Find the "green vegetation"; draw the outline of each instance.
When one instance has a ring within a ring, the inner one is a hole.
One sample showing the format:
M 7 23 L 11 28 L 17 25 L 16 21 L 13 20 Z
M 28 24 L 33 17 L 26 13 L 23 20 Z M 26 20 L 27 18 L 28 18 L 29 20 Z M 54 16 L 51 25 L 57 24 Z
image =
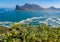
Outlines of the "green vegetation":
M 0 33 L 4 33 L 2 32 L 6 33 L 7 31 L 8 29 L 9 31 L 9 28 L 1 26 L 0 27 Z
M 47 25 L 45 24 L 41 24 L 37 26 L 33 26 L 32 24 L 27 25 L 23 24 L 13 24 L 12 28 L 10 28 L 5 34 L 4 32 L 0 34 L 0 42 L 60 42 L 60 27 L 56 28 L 51 28 Z

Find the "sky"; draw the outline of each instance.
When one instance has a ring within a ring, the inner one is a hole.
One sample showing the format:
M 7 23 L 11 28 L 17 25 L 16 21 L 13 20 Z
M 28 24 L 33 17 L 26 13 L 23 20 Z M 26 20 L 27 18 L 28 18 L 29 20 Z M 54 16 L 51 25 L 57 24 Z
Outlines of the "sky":
M 0 8 L 15 8 L 16 4 L 20 5 L 20 6 L 25 4 L 26 3 L 35 4 L 39 5 L 44 8 L 46 8 L 52 6 L 57 7 L 55 8 L 60 8 L 60 0 L 0 0 Z

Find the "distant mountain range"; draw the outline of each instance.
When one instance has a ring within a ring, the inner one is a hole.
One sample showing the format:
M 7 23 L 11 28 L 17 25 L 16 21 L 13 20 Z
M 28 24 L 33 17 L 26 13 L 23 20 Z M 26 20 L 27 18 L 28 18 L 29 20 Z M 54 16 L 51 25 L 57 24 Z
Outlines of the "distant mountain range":
M 38 5 L 34 4 L 29 4 L 27 3 L 22 6 L 16 5 L 16 6 L 15 10 L 18 11 L 60 11 L 60 8 L 56 8 L 53 6 L 52 6 L 48 8 L 43 8 Z

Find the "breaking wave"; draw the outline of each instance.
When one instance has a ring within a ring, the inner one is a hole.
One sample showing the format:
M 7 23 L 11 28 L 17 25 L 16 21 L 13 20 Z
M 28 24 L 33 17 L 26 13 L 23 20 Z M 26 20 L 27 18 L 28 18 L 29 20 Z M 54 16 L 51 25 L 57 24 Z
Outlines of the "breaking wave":
M 27 18 L 26 20 L 23 20 L 17 23 L 21 23 L 28 24 L 32 22 L 33 25 L 37 25 L 43 23 L 49 25 L 51 25 L 53 27 L 59 27 L 60 25 L 60 18 L 54 17 L 35 17 L 31 18 Z
M 0 21 L 0 26 L 8 27 L 12 27 L 11 26 L 13 22 L 5 21 L 1 22 Z M 15 23 L 15 22 L 14 21 L 14 23 Z
M 8 21 L 0 22 L 0 26 L 11 27 L 11 26 L 13 23 L 17 24 L 21 23 L 28 24 L 32 23 L 33 25 L 37 25 L 43 23 L 49 25 L 53 27 L 59 27 L 60 25 L 60 18 L 54 17 L 34 17 L 32 18 L 28 18 L 25 20 L 23 20 L 19 22 L 10 22 Z

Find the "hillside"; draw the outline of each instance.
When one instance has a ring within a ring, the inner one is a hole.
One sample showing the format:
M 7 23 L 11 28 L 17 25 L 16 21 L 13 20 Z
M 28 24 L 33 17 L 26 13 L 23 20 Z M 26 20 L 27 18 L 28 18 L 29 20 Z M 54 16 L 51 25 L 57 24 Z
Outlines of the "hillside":
M 27 3 L 22 6 L 16 5 L 16 9 L 14 10 L 28 10 L 26 11 L 33 10 L 39 10 L 39 11 L 44 9 L 38 5 L 33 4 L 29 4 Z
M 38 5 L 34 4 L 29 4 L 27 3 L 21 6 L 17 5 L 16 6 L 15 10 L 18 11 L 43 11 L 41 10 L 46 11 L 60 11 L 60 8 L 56 8 L 53 6 L 47 8 L 43 8 Z
M 0 33 L 5 32 L 6 32 L 10 29 L 7 27 L 6 27 L 0 26 Z

